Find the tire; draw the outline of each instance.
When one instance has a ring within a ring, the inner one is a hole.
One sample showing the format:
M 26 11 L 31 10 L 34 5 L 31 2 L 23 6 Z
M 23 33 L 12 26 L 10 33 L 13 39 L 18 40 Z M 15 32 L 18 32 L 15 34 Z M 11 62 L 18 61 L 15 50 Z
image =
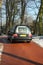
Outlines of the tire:
M 10 40 L 11 44 L 13 41 L 11 37 Z
M 11 36 L 8 36 L 8 40 L 12 43 L 13 41 Z
M 10 38 L 12 37 L 8 36 L 8 40 L 10 40 Z
M 7 40 L 10 40 L 8 36 Z

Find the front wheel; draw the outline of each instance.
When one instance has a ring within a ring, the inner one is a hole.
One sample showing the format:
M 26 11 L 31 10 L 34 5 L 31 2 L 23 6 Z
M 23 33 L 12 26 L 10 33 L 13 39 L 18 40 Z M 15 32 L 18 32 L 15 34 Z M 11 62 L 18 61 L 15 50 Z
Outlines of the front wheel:
M 9 37 L 6 39 L 10 40 L 11 36 L 7 36 Z
M 11 44 L 13 41 L 13 39 L 11 37 L 10 40 Z
M 12 37 L 10 36 L 8 36 L 8 40 L 11 42 L 13 42 Z

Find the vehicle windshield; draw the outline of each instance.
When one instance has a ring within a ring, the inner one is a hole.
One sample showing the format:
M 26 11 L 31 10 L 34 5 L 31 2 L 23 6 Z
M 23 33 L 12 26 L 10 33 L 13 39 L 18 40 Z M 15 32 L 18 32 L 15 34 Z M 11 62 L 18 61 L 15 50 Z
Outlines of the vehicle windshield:
M 18 26 L 16 29 L 16 33 L 18 33 L 21 34 L 19 33 L 26 34 L 31 33 L 30 29 L 26 26 Z

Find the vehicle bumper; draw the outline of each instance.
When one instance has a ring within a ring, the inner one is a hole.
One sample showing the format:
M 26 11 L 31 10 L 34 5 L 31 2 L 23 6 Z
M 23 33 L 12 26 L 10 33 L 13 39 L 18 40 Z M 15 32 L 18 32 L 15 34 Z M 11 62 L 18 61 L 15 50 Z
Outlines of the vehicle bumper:
M 12 38 L 13 41 L 31 41 L 33 39 L 31 38 L 24 38 L 20 37 L 22 38 Z

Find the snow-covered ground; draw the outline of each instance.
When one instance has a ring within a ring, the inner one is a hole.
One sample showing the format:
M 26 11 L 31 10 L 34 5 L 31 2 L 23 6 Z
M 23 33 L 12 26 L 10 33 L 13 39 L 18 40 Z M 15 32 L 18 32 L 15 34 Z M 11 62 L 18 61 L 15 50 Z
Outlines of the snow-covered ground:
M 4 44 L 0 43 L 0 61 L 1 63 L 1 58 L 3 49 L 3 45 Z
M 43 48 L 43 36 L 34 36 L 32 40 L 34 42 L 39 45 L 39 46 Z

